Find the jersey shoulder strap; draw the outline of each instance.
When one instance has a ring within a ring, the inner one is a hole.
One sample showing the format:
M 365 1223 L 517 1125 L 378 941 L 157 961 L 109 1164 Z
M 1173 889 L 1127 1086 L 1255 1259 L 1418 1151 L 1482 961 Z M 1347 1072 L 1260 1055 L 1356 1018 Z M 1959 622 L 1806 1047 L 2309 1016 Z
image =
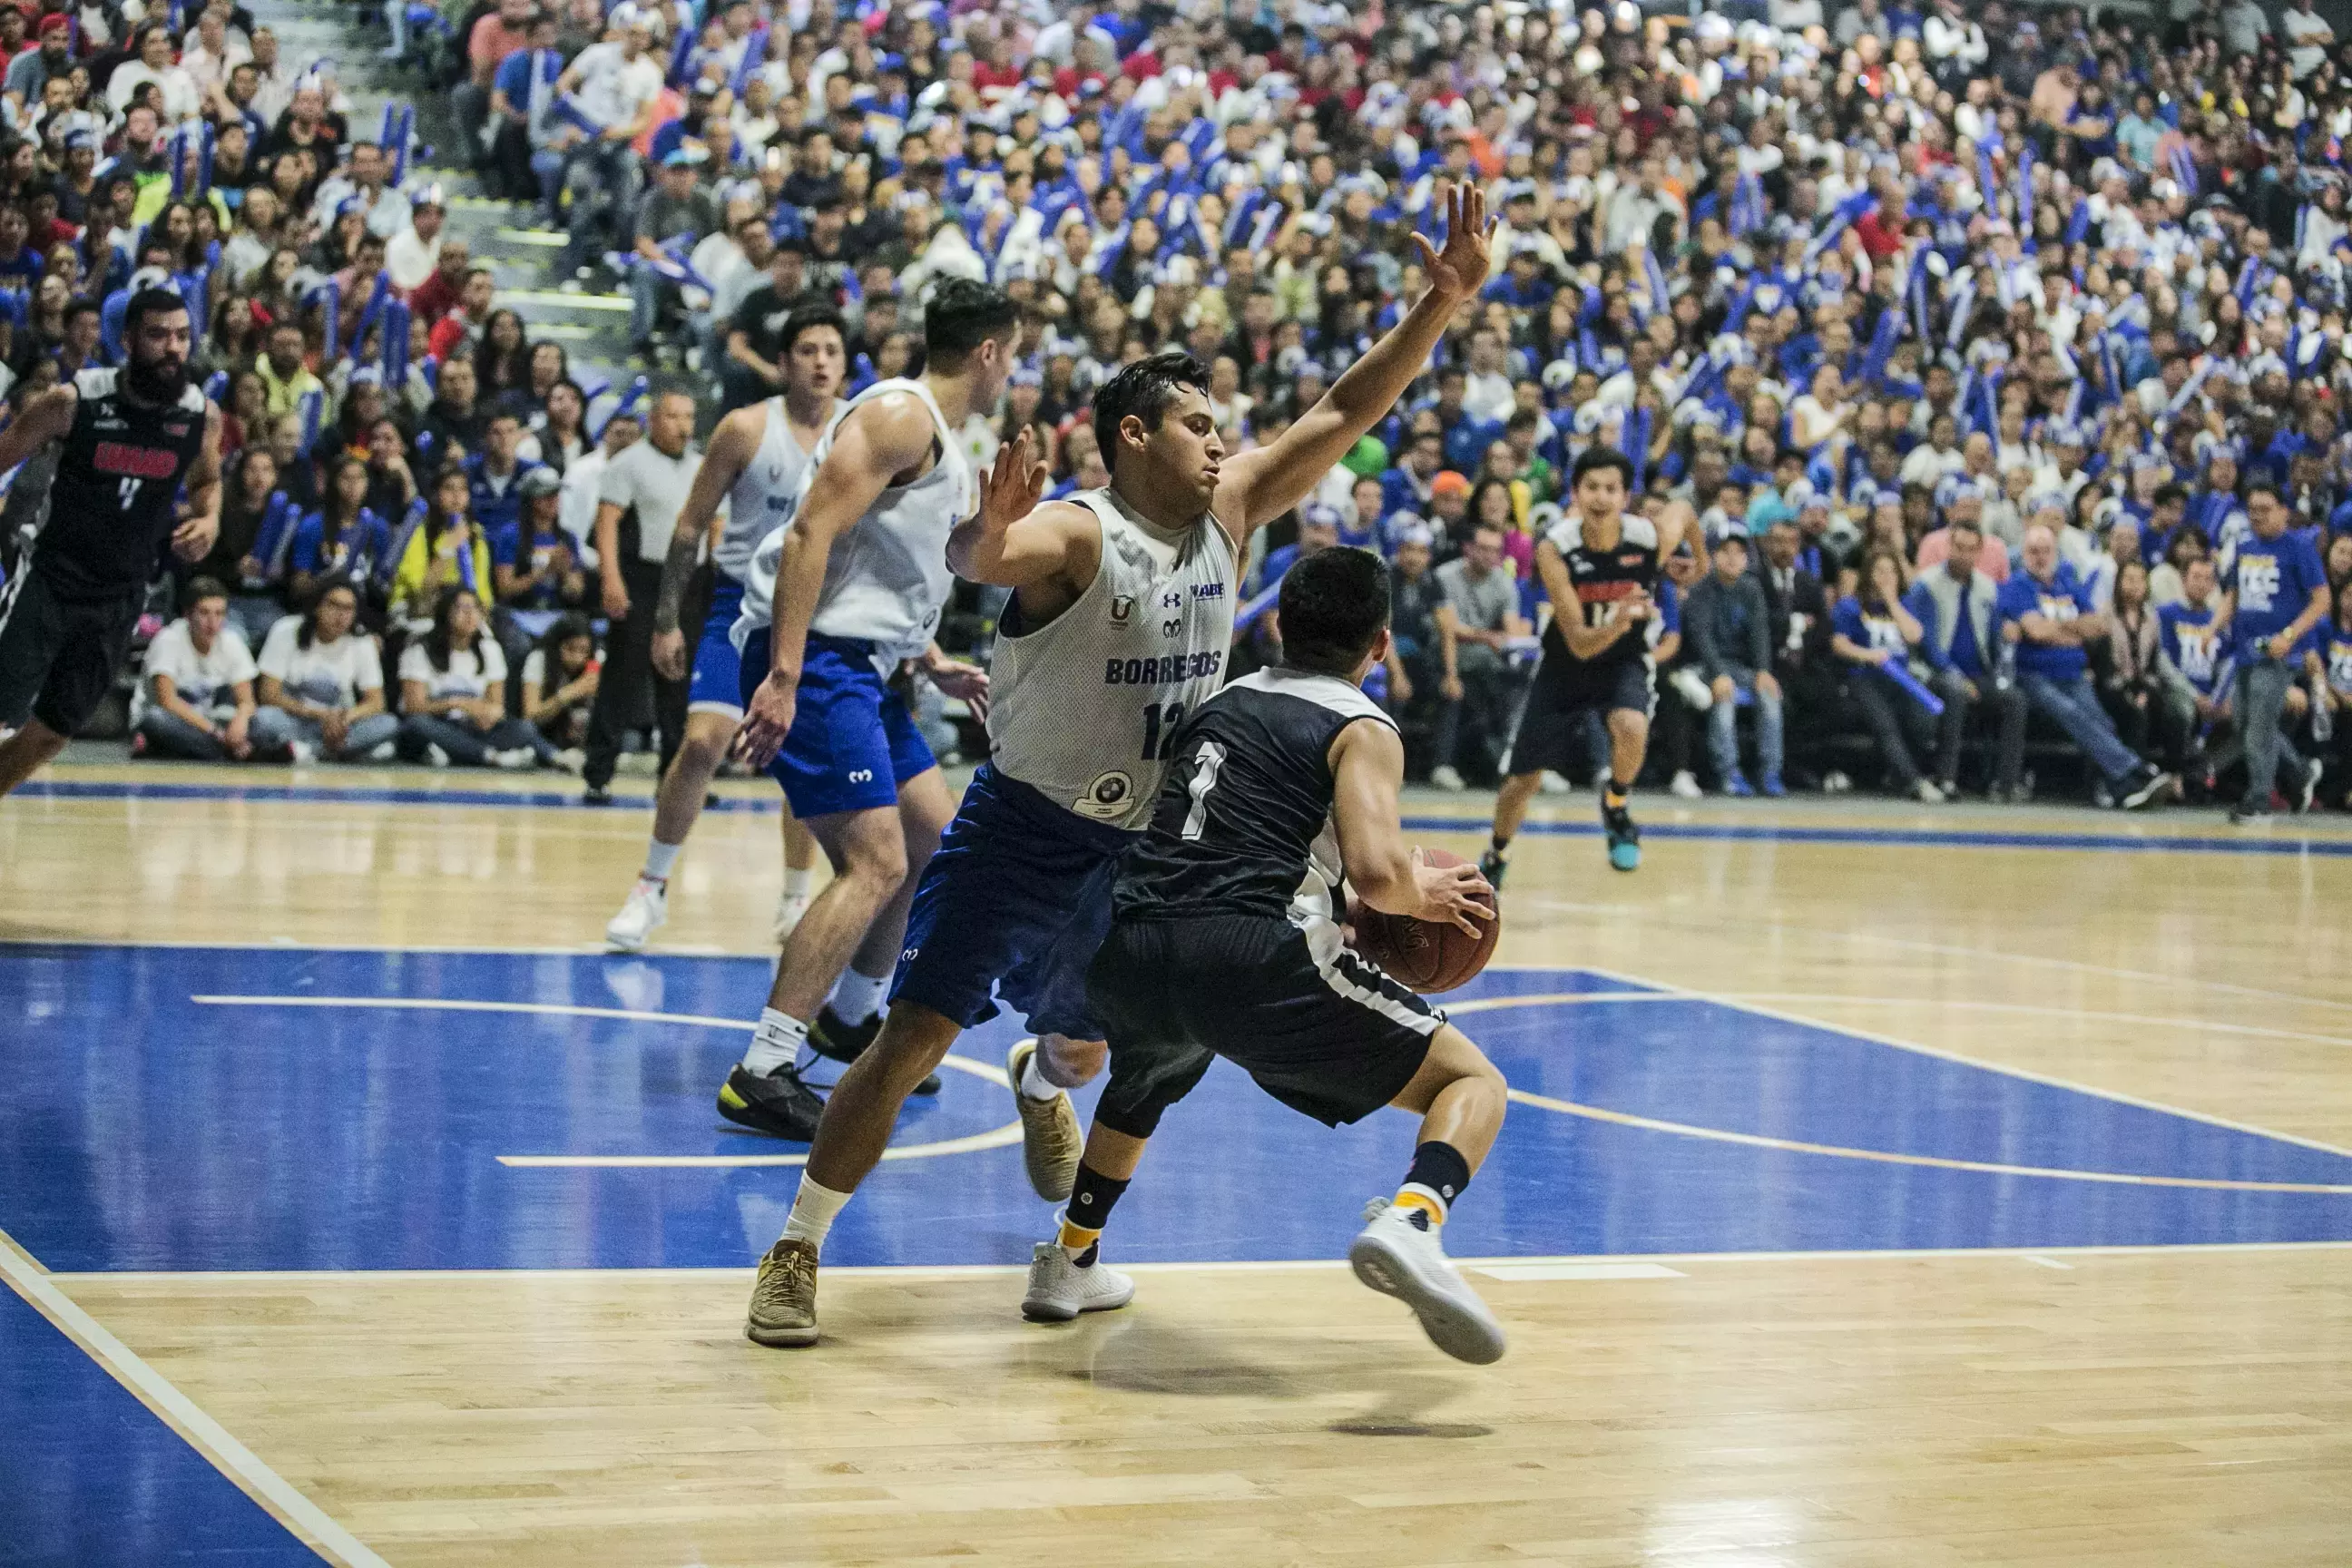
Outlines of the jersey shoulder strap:
M 1224 689 L 1226 693 L 1255 692 L 1279 695 L 1312 703 L 1346 721 L 1369 718 L 1396 731 L 1396 721 L 1358 687 L 1339 678 L 1273 665 L 1233 682 Z
M 112 395 L 117 388 L 119 370 L 113 367 L 87 368 L 77 373 L 74 382 L 78 395 L 83 401 L 94 401 Z

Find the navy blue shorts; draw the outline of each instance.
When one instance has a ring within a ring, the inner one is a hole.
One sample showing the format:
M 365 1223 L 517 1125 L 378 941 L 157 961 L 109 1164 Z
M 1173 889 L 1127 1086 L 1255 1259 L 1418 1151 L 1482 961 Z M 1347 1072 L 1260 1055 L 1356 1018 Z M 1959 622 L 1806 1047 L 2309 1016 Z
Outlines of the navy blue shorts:
M 740 721 L 743 714 L 744 687 L 741 679 L 742 659 L 731 641 L 731 629 L 739 615 L 743 585 L 721 574 L 714 584 L 710 605 L 691 666 L 688 712 L 717 712 Z
M 811 633 L 806 641 L 793 727 L 768 772 L 782 785 L 796 818 L 804 821 L 819 816 L 896 805 L 900 784 L 938 765 L 898 692 L 892 690 L 872 662 L 870 643 Z M 740 696 L 746 707 L 771 668 L 771 627 L 751 631 L 741 651 Z
M 1111 884 L 1120 853 L 1136 837 L 1129 831 L 1079 817 L 1037 791 L 985 765 L 978 770 L 917 888 L 890 999 L 912 1001 L 968 1029 L 998 1015 L 998 1001 L 1024 1015 L 1032 1032 L 1100 1040 L 1104 1031 L 1087 1002 L 1087 973 L 1110 921 Z

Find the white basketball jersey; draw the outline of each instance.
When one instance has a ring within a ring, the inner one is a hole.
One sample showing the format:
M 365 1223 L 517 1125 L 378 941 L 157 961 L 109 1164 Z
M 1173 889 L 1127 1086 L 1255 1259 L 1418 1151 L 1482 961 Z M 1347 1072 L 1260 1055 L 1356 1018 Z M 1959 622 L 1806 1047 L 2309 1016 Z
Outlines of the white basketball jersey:
M 940 449 L 934 467 L 909 484 L 887 488 L 866 513 L 833 544 L 811 631 L 818 635 L 872 642 L 875 667 L 887 675 L 901 660 L 918 656 L 929 647 L 954 583 L 945 557 L 950 532 L 977 510 L 978 487 L 970 464 L 930 391 L 919 381 L 895 378 L 877 383 L 839 407 L 810 458 L 807 474 L 782 521 L 761 541 L 744 571 L 745 595 L 731 637 L 740 652 L 752 633 L 770 625 L 776 575 L 784 539 L 845 418 L 856 408 L 881 396 L 902 393 L 919 397 L 933 420 Z
M 1147 825 L 1170 760 L 1175 732 L 1186 714 L 1219 689 L 1233 633 L 1235 557 L 1224 530 L 1211 514 L 1173 533 L 1149 522 L 1108 488 L 1070 496 L 1097 514 L 1102 531 L 1100 563 L 1092 584 L 1061 615 L 1041 628 L 1001 634 L 992 662 L 989 730 L 992 766 L 1084 816 L 1134 830 Z
M 780 394 L 763 404 L 764 425 L 761 443 L 736 479 L 728 498 L 729 512 L 713 561 L 720 572 L 740 583 L 760 543 L 791 514 L 807 475 L 814 470 L 813 456 L 793 435 L 784 398 Z M 827 425 L 844 405 L 836 398 L 827 415 Z

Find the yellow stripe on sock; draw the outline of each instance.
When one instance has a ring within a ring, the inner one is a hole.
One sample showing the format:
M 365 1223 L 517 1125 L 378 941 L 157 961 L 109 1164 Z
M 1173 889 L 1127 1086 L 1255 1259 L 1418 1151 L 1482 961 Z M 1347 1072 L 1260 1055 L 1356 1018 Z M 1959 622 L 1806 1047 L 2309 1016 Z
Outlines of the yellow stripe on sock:
M 1088 1228 L 1078 1226 L 1065 1218 L 1060 1225 L 1057 1241 L 1060 1246 L 1074 1252 L 1080 1251 L 1097 1241 L 1101 1233 L 1099 1228 Z
M 1446 1217 L 1443 1205 L 1440 1201 L 1423 1193 L 1409 1190 L 1399 1192 L 1393 1200 L 1394 1205 L 1402 1208 L 1422 1210 L 1426 1213 L 1433 1226 L 1442 1225 Z

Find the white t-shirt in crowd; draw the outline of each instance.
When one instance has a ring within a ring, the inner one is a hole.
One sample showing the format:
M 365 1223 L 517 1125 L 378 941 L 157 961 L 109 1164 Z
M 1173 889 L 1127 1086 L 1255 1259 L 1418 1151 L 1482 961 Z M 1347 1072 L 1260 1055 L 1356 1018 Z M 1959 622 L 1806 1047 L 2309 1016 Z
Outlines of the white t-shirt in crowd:
M 436 710 L 444 699 L 472 700 L 502 688 L 508 673 L 503 652 L 497 641 L 486 630 L 478 635 L 474 650 L 452 649 L 447 669 L 435 668 L 423 638 L 410 642 L 403 655 L 397 671 L 403 682 L 422 682 Z
M 355 707 L 363 694 L 382 688 L 381 656 L 373 637 L 354 631 L 330 644 L 315 638 L 307 649 L 298 645 L 303 616 L 290 615 L 274 623 L 267 636 L 257 663 L 258 672 L 280 681 L 289 698 L 335 710 Z
M 647 52 L 632 60 L 624 59 L 620 42 L 609 41 L 590 46 L 575 58 L 572 68 L 580 76 L 573 96 L 579 106 L 594 122 L 607 129 L 633 124 L 643 106 L 659 94 L 663 86 L 663 68 Z
M 152 642 L 146 653 L 141 681 L 133 695 L 133 722 L 154 703 L 153 683 L 157 676 L 170 678 L 179 698 L 202 711 L 233 708 L 235 685 L 254 679 L 257 666 L 236 629 L 225 626 L 215 637 L 209 653 L 198 654 L 185 617 L 172 622 Z
M 625 514 L 634 507 L 637 517 L 639 558 L 656 564 L 666 559 L 677 517 L 702 461 L 701 450 L 689 444 L 677 458 L 663 454 L 649 437 L 639 440 L 611 459 L 599 485 L 598 500 L 621 507 Z

